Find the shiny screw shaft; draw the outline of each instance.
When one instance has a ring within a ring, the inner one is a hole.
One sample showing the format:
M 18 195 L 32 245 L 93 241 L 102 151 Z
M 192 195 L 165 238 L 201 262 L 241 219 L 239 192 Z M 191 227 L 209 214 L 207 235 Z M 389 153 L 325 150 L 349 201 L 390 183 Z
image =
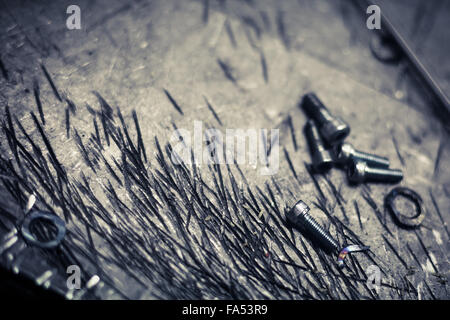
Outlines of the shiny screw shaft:
M 368 165 L 373 167 L 388 168 L 390 164 L 389 160 L 388 158 L 372 154 L 363 152 L 361 151 L 355 150 L 352 156 L 353 159 L 357 161 L 363 161 L 367 163 Z
M 315 170 L 320 172 L 330 169 L 333 163 L 333 159 L 331 153 L 326 149 L 324 144 L 320 136 L 318 128 L 313 120 L 308 120 L 304 128 L 304 132 L 309 148 L 311 156 L 313 166 Z
M 394 183 L 401 181 L 403 177 L 403 174 L 401 170 L 396 169 L 392 169 L 372 168 L 368 167 L 366 170 L 365 177 L 366 175 L 366 180 L 371 181 L 376 181 Z
M 307 93 L 303 98 L 302 107 L 309 116 L 315 120 L 316 120 L 319 125 L 320 126 L 328 122 L 333 120 L 333 117 L 328 110 L 314 93 Z
M 367 181 L 381 182 L 390 183 L 395 183 L 399 182 L 403 179 L 403 175 L 402 171 L 397 169 L 377 168 L 369 167 L 365 162 L 359 161 L 354 161 L 349 167 L 347 172 L 349 180 L 352 182 L 359 183 Z
M 328 252 L 339 251 L 338 243 L 334 240 L 330 234 L 308 213 L 310 209 L 304 202 L 300 200 L 296 204 L 287 214 L 287 219 L 293 224 L 298 227 L 303 231 L 307 233 L 317 241 L 321 246 L 324 250 Z
M 362 161 L 366 163 L 369 167 L 373 167 L 388 168 L 390 164 L 389 159 L 384 157 L 373 154 L 371 154 L 357 150 L 349 143 L 342 143 L 334 149 L 337 162 L 344 164 L 350 164 L 354 161 Z
M 304 128 L 304 130 L 305 136 L 309 146 L 312 153 L 319 152 L 326 149 L 322 140 L 320 136 L 320 134 L 316 125 L 313 120 L 308 120 Z

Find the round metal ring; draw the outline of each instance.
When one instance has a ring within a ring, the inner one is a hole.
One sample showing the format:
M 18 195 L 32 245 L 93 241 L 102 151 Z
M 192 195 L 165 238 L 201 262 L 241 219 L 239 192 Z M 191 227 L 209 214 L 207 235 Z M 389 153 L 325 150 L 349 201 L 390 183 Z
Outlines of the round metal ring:
M 425 217 L 425 209 L 423 205 L 423 201 L 419 194 L 412 190 L 408 188 L 404 187 L 396 187 L 387 194 L 385 198 L 385 205 L 393 216 L 395 221 L 401 226 L 407 228 L 415 228 L 421 225 Z M 401 213 L 395 206 L 394 202 L 396 197 L 402 196 L 410 200 L 415 204 L 416 210 L 416 214 L 413 216 L 407 216 Z
M 397 44 L 390 38 L 386 36 L 382 35 L 375 35 L 371 38 L 370 45 L 370 49 L 373 55 L 380 61 L 386 63 L 396 63 L 402 59 L 402 53 Z
M 33 211 L 28 213 L 22 223 L 21 232 L 26 241 L 34 245 L 47 249 L 57 247 L 61 242 L 64 238 L 66 232 L 66 228 L 65 223 L 62 219 L 55 215 L 49 212 L 41 211 Z M 54 224 L 57 229 L 57 233 L 54 239 L 45 242 L 39 240 L 34 236 L 30 230 L 31 223 L 37 219 L 42 219 Z

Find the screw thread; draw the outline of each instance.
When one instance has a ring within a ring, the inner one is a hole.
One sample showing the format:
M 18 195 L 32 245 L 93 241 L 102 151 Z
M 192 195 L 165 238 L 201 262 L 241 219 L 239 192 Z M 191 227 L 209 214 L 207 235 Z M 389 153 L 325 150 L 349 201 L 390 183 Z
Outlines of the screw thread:
M 367 163 L 367 165 L 373 167 L 377 167 L 388 168 L 390 164 L 388 159 L 384 157 L 355 150 L 352 156 L 355 160 L 359 161 L 363 161 Z
M 305 212 L 299 216 L 298 222 L 300 223 L 302 227 L 318 240 L 328 251 L 338 251 L 339 248 L 337 243 L 331 236 L 309 213 Z
M 325 150 L 324 144 L 321 139 L 319 131 L 316 125 L 313 120 L 308 120 L 304 128 L 304 130 L 305 136 L 311 151 L 311 153 L 315 153 L 320 151 Z
M 365 172 L 366 179 L 368 180 L 384 182 L 390 182 L 395 183 L 401 181 L 403 177 L 403 174 L 401 170 L 393 169 L 371 168 L 368 167 Z

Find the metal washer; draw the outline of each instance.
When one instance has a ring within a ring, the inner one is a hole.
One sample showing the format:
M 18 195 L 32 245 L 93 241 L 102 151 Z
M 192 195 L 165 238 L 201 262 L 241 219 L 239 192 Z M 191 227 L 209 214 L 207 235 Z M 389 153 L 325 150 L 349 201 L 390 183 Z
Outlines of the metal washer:
M 47 249 L 53 248 L 58 246 L 64 238 L 66 233 L 66 229 L 65 222 L 60 218 L 54 214 L 44 211 L 40 211 L 36 210 L 31 212 L 27 214 L 22 223 L 21 232 L 26 241 L 34 245 Z M 31 223 L 37 219 L 43 219 L 49 221 L 55 225 L 57 229 L 57 234 L 53 240 L 48 241 L 44 242 L 39 240 L 34 236 L 30 230 Z
M 412 190 L 408 188 L 404 187 L 396 187 L 387 194 L 385 198 L 385 206 L 391 213 L 394 217 L 395 221 L 401 226 L 407 228 L 416 228 L 421 225 L 425 217 L 425 209 L 423 205 L 423 201 L 419 194 Z M 394 202 L 396 197 L 402 196 L 410 200 L 415 204 L 416 208 L 416 214 L 413 216 L 407 216 L 403 214 L 395 207 Z

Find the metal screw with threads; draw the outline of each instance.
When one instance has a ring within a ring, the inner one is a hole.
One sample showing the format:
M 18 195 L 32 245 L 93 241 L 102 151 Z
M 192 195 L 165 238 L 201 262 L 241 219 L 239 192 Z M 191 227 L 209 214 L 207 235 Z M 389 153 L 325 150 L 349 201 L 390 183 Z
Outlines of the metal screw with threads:
M 334 148 L 334 153 L 336 158 L 336 162 L 343 164 L 348 164 L 354 161 L 362 161 L 366 163 L 369 167 L 373 167 L 388 168 L 390 164 L 388 158 L 383 157 L 376 155 L 367 153 L 357 150 L 349 143 L 343 143 Z
M 367 181 L 372 181 L 388 183 L 395 183 L 399 182 L 403 179 L 403 175 L 402 171 L 397 169 L 377 168 L 373 168 L 368 166 L 366 162 L 360 161 L 354 161 L 348 168 L 347 175 L 350 182 L 357 183 L 361 183 Z
M 334 252 L 338 252 L 339 250 L 338 244 L 326 230 L 317 222 L 313 218 L 309 213 L 310 209 L 306 204 L 306 203 L 301 200 L 299 200 L 291 210 L 287 212 L 286 217 L 288 221 L 299 228 L 313 238 L 312 240 L 317 241 L 325 251 L 329 253 Z
M 304 128 L 304 132 L 308 143 L 312 161 L 313 168 L 319 172 L 327 171 L 332 167 L 333 163 L 332 155 L 325 147 L 320 136 L 317 126 L 313 120 L 308 120 Z
M 350 128 L 347 123 L 340 118 L 332 115 L 319 99 L 314 93 L 308 93 L 304 95 L 301 106 L 306 113 L 317 122 L 320 132 L 322 136 L 329 145 L 334 145 L 339 142 L 343 140 L 347 137 L 350 132 Z

